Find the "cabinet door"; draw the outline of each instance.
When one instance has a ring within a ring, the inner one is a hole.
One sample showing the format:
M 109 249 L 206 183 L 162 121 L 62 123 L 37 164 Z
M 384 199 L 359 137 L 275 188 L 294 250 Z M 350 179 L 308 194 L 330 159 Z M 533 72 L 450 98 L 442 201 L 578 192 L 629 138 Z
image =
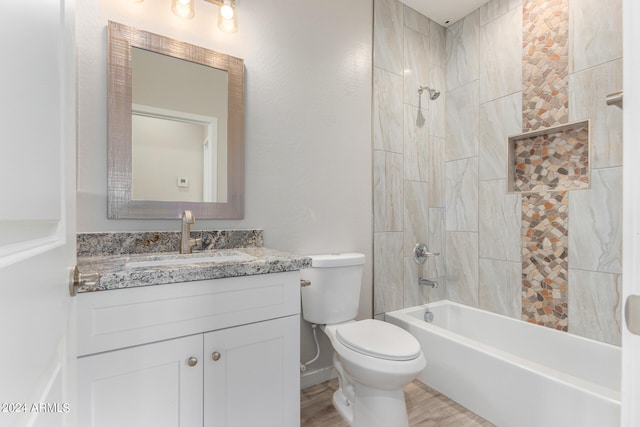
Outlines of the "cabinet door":
M 207 333 L 204 338 L 205 359 L 204 374 L 204 427 L 245 427 L 249 426 L 274 427 L 299 426 L 300 419 L 299 404 L 299 315 L 286 317 Z
M 84 357 L 78 360 L 78 388 L 79 426 L 103 427 L 137 427 L 144 426 L 163 427 L 189 427 L 202 426 L 202 385 L 203 365 L 202 360 L 203 338 L 201 334 Z

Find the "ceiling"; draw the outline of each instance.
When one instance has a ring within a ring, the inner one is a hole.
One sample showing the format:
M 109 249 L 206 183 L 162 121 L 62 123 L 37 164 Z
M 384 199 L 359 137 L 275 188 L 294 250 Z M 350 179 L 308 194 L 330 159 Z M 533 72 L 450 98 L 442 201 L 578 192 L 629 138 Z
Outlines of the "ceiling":
M 488 2 L 488 0 L 400 0 L 405 4 L 443 26 L 447 27 L 454 23 L 476 9 Z

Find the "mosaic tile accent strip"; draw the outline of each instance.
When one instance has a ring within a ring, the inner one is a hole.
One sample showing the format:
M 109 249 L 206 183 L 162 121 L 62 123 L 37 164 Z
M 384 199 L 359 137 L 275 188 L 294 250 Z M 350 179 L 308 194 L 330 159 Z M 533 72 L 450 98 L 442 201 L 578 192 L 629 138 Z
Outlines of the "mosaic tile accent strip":
M 588 122 L 582 122 L 571 128 L 529 137 L 515 137 L 510 139 L 512 160 L 511 165 L 514 169 L 512 191 L 530 192 L 561 191 L 576 189 L 584 189 L 589 187 L 589 135 Z
M 523 6 L 523 132 L 545 128 L 568 122 L 568 36 L 569 32 L 568 23 L 568 0 L 524 0 Z
M 523 258 L 522 281 L 523 291 L 522 320 L 564 331 L 568 329 L 568 200 L 567 192 L 547 192 L 545 193 L 534 193 L 523 195 L 522 206 L 522 250 Z
M 523 195 L 522 208 L 522 316 L 523 320 L 564 331 L 568 331 L 568 199 L 566 190 L 588 187 L 588 129 L 574 129 L 565 133 L 552 130 L 542 133 L 545 129 L 567 124 L 569 115 L 568 102 L 568 22 L 569 0 L 523 0 L 523 132 L 541 131 L 528 140 L 524 139 L 511 146 L 514 162 L 509 164 L 513 171 L 513 185 L 523 191 L 532 191 Z

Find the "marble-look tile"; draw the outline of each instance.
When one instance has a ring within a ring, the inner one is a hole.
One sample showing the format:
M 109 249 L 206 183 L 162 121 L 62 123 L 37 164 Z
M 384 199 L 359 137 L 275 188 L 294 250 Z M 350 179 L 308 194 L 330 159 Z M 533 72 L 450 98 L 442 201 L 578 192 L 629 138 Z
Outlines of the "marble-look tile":
M 480 103 L 496 99 L 522 90 L 522 14 L 520 10 L 514 9 L 490 22 L 480 28 L 480 50 L 482 54 L 480 58 Z
M 508 0 L 491 0 L 479 8 L 479 21 L 481 26 L 485 25 L 489 22 L 507 13 L 509 5 L 508 4 Z
M 427 111 L 414 106 L 405 104 L 404 109 L 404 179 L 409 180 L 425 182 L 429 181 L 430 167 L 430 159 L 429 155 L 430 149 L 429 125 L 425 115 Z
M 479 255 L 484 258 L 517 262 L 521 262 L 521 196 L 517 194 L 506 194 L 506 180 L 481 181 L 479 185 L 479 234 L 480 240 Z
M 452 90 L 462 85 L 478 79 L 479 75 L 479 63 L 480 59 L 479 44 L 479 11 L 477 10 L 459 21 L 447 28 L 446 43 L 446 48 L 447 66 L 446 70 L 447 80 L 447 90 Z
M 517 8 L 522 9 L 522 1 L 524 0 L 508 0 L 508 10 L 511 10 Z
M 431 135 L 437 136 L 443 138 L 446 136 L 446 81 L 444 68 L 431 64 L 429 68 L 429 86 L 440 91 L 440 96 L 436 99 L 427 101 L 425 97 L 423 97 L 423 102 L 428 102 L 429 119 Z
M 381 68 L 401 76 L 403 69 L 403 5 L 399 0 L 375 0 L 374 5 L 374 22 L 373 63 L 375 67 Z
M 430 35 L 431 20 L 425 16 L 408 6 L 404 5 L 403 11 L 404 15 L 404 25 L 409 28 L 426 36 Z
M 569 324 L 568 331 L 574 334 L 615 345 L 621 346 L 621 311 L 622 275 L 615 274 L 569 269 Z
M 403 211 L 403 155 L 376 150 L 374 150 L 374 232 L 389 231 L 402 231 Z
M 507 178 L 508 136 L 519 134 L 521 130 L 522 114 L 522 92 L 517 92 L 511 95 L 480 105 L 479 116 L 479 127 L 480 131 L 479 146 L 479 180 L 503 179 Z
M 403 148 L 403 109 L 402 90 L 403 86 L 402 77 L 378 68 L 374 67 L 373 74 L 373 116 L 372 120 L 373 124 L 373 145 L 374 149 L 383 150 L 401 153 Z
M 478 233 L 468 232 L 446 232 L 446 276 L 447 298 L 453 301 L 476 307 L 478 306 Z
M 402 253 L 403 245 L 403 233 L 399 232 L 374 233 L 374 314 L 378 314 L 403 308 L 404 265 Z
M 435 65 L 443 69 L 446 69 L 446 29 L 434 21 L 431 21 L 430 26 L 430 51 L 431 53 L 430 62 Z
M 517 319 L 521 318 L 522 295 L 521 280 L 521 263 L 481 258 L 479 258 L 479 308 Z
M 404 257 L 404 274 L 403 307 L 411 307 L 424 304 L 428 299 L 428 293 L 429 291 L 418 285 L 418 281 L 421 274 L 421 266 L 414 261 L 413 257 Z
M 431 252 L 441 254 L 434 257 L 429 257 L 426 263 L 429 274 L 435 277 L 444 279 L 446 276 L 445 249 L 446 239 L 445 222 L 446 224 L 446 210 L 443 208 L 430 208 L 428 220 L 429 222 L 429 233 L 426 243 Z
M 429 36 L 405 26 L 404 31 L 404 71 L 403 75 L 404 83 L 404 102 L 411 105 L 420 106 L 427 109 L 430 107 L 428 92 L 423 92 L 421 96 L 417 91 L 420 86 L 432 86 L 429 82 L 429 65 L 430 49 Z
M 446 227 L 447 231 L 478 231 L 478 157 L 474 157 L 446 163 L 446 192 L 447 196 L 446 207 Z
M 478 80 L 447 92 L 446 109 L 446 161 L 455 160 L 474 156 L 478 156 L 479 134 L 479 96 L 478 91 L 479 89 Z
M 622 168 L 595 169 L 591 173 L 591 190 L 569 192 L 569 210 L 572 214 L 569 223 L 569 268 L 612 273 L 621 273 L 622 254 Z
M 592 169 L 618 166 L 622 165 L 623 150 L 622 145 L 622 109 L 617 106 L 608 106 L 605 101 L 607 95 L 621 90 L 623 86 L 622 77 L 622 60 L 620 59 L 573 74 L 569 75 L 569 120 L 573 122 L 590 118 L 590 164 Z
M 429 193 L 430 197 L 430 207 L 446 207 L 446 183 L 445 140 L 442 138 L 431 136 L 430 138 L 429 153 L 429 176 L 428 180 L 430 185 L 430 189 Z
M 427 242 L 429 235 L 429 213 L 428 196 L 429 186 L 427 183 L 404 180 L 404 187 L 404 256 L 409 257 L 413 255 L 413 250 L 417 242 Z
M 433 276 L 433 272 L 429 270 L 427 266 L 418 264 L 414 261 L 413 257 L 405 257 L 404 263 L 405 267 L 404 276 L 404 307 L 411 307 L 437 301 L 443 300 L 447 298 L 446 291 L 445 277 L 439 277 Z M 417 283 L 420 277 L 438 282 L 438 286 L 434 288 L 427 286 L 422 286 Z
M 571 0 L 569 4 L 569 41 L 570 45 L 569 72 L 574 73 L 622 57 L 622 0 L 612 0 L 605 2 L 598 0 Z

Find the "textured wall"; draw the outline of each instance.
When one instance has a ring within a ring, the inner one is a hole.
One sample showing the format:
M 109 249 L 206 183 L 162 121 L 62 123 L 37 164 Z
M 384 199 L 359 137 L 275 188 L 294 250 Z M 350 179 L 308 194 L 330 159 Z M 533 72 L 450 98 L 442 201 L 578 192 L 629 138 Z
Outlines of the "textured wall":
M 195 229 L 264 229 L 264 246 L 305 254 L 345 251 L 357 251 L 367 255 L 359 315 L 370 318 L 372 305 L 371 110 L 372 0 L 314 2 L 291 0 L 239 3 L 239 31 L 233 34 L 222 33 L 216 28 L 217 7 L 201 0 L 196 1 L 196 17 L 190 20 L 181 20 L 171 13 L 168 1 L 151 0 L 135 3 L 125 0 L 85 0 L 77 2 L 78 91 L 78 232 L 178 230 L 179 220 L 107 220 L 106 215 L 106 123 L 106 24 L 111 20 L 243 58 L 246 66 L 245 97 L 245 219 L 236 221 L 196 220 Z M 307 360 L 315 355 L 315 345 L 309 328 L 303 323 L 301 358 Z M 311 369 L 332 366 L 331 349 L 321 335 L 322 357 Z

